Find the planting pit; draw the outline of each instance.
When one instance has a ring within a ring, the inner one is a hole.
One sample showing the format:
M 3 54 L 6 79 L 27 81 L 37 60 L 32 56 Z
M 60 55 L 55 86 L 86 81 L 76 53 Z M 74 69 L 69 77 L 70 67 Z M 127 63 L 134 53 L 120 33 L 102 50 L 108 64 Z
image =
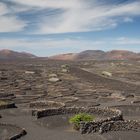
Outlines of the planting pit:
M 20 95 L 16 96 L 16 99 L 15 97 L 14 101 L 16 104 L 29 103 L 32 101 L 34 101 L 38 99 L 42 96 L 44 95 L 42 94 L 38 95 Z
M 113 123 L 113 126 L 116 121 L 123 121 L 123 117 L 121 111 L 116 109 L 112 109 L 104 108 L 104 109 L 92 107 L 84 108 L 86 107 L 65 107 L 61 108 L 47 109 L 37 110 L 33 110 L 31 114 L 37 118 L 47 117 L 46 118 L 46 123 L 44 123 L 45 119 L 44 118 L 42 123 L 41 121 L 41 125 L 52 126 L 52 127 L 59 126 L 61 123 L 63 127 L 65 127 L 69 126 L 64 124 L 66 123 L 67 125 L 69 119 L 72 115 L 72 114 L 87 113 L 92 115 L 96 117 L 96 120 L 92 122 L 88 122 L 88 125 L 86 122 L 82 122 L 81 121 L 79 130 L 80 128 L 81 133 L 90 133 L 94 131 L 95 132 L 99 132 L 102 127 L 104 128 L 104 123 Z M 90 128 L 90 131 L 86 131 L 89 130 Z M 95 129 L 96 131 L 93 130 Z M 106 130 L 106 127 L 105 128 Z
M 69 123 L 69 119 L 75 115 L 76 114 L 66 114 L 64 115 L 57 115 L 45 117 L 38 119 L 36 123 L 41 126 L 46 128 L 47 129 L 57 130 L 62 131 L 69 131 L 73 132 L 75 131 L 76 133 L 76 130 L 73 129 L 73 125 Z M 102 119 L 105 119 L 105 117 L 103 117 L 96 115 L 91 114 L 95 119 L 93 120 L 98 121 Z
M 15 140 L 25 135 L 26 135 L 26 131 L 23 129 L 15 125 L 7 124 L 0 124 L 0 139 L 3 140 Z
M 74 106 L 81 107 L 85 106 L 86 107 L 96 107 L 101 105 L 95 101 L 91 99 L 92 100 L 85 100 L 81 99 L 79 100 L 75 102 L 74 101 Z M 70 106 L 71 106 L 71 103 L 68 103 L 65 105 Z
M 79 98 L 70 96 L 65 96 L 67 97 L 59 97 L 56 99 L 58 102 L 62 102 L 66 104 L 71 104 L 76 102 L 80 99 Z
M 120 99 L 113 97 L 99 97 L 98 100 L 99 103 L 106 103 L 111 102 L 115 102 L 119 100 L 120 100 Z

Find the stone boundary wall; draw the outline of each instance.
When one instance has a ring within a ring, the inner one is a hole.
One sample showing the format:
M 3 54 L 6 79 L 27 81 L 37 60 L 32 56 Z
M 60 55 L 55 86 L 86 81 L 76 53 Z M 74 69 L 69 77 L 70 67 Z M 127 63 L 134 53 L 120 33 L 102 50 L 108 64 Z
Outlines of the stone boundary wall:
M 93 133 L 98 132 L 101 134 L 109 131 L 130 131 L 128 130 L 135 131 L 140 131 L 140 121 L 134 120 L 123 120 L 125 121 L 121 120 L 115 121 L 114 119 L 114 122 L 111 118 L 111 120 L 105 120 L 101 121 L 103 120 L 96 122 L 88 122 L 90 123 L 82 122 L 80 125 L 80 130 L 81 134 L 89 133 Z
M 81 134 L 90 133 L 98 132 L 101 134 L 105 132 L 112 131 L 126 131 L 130 130 L 135 131 L 140 131 L 140 121 L 134 120 L 125 120 L 124 121 L 123 116 L 121 111 L 117 109 L 107 108 L 100 108 L 94 107 L 88 108 L 80 107 L 82 108 L 74 107 L 63 107 L 65 108 L 53 109 L 47 109 L 37 110 L 37 109 L 32 111 L 32 116 L 34 116 L 37 118 L 45 117 L 50 116 L 56 115 L 69 114 L 86 113 L 88 113 L 98 115 L 104 117 L 106 117 L 106 119 L 103 119 L 98 121 L 86 122 L 82 122 L 80 123 L 80 127 L 79 132 L 80 130 Z
M 37 110 L 39 109 L 32 110 L 32 116 L 36 116 L 34 117 L 38 118 L 50 116 L 56 115 L 69 114 L 85 113 L 89 113 L 97 115 L 104 117 L 110 117 L 109 120 L 112 116 L 114 118 L 112 119 L 121 120 L 123 119 L 122 112 L 120 110 L 114 109 L 105 108 L 103 109 L 95 107 L 88 108 L 80 107 L 82 108 L 76 107 L 65 107 L 63 108 L 47 109 Z
M 24 137 L 27 133 L 26 130 L 15 125 L 3 123 L 0 123 L 0 126 L 10 127 L 8 126 L 13 127 L 14 127 L 18 129 L 19 131 L 20 132 L 6 139 L 7 140 L 16 140 L 22 137 L 23 135 Z
M 12 93 L 7 94 L 5 93 L 1 93 L 0 96 L 0 98 L 13 97 L 15 95 Z
M 0 110 L 5 109 L 12 108 L 16 108 L 15 103 L 8 103 L 4 105 L 0 105 Z
M 133 105 L 131 104 L 129 105 L 121 105 L 111 106 L 108 108 L 114 108 L 127 107 L 135 108 L 138 107 L 140 108 L 140 105 L 134 104 Z
M 36 102 L 31 102 L 29 105 L 30 108 L 44 108 L 42 107 L 49 108 L 60 108 L 65 107 L 65 104 L 61 102 L 49 101 L 34 101 Z

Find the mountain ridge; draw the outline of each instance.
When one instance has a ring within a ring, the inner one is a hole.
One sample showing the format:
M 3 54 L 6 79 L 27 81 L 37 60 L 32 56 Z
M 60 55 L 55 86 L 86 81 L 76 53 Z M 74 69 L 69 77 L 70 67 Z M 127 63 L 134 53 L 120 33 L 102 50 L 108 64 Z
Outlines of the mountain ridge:
M 20 59 L 30 59 L 34 58 L 41 59 L 47 60 L 45 59 L 56 60 L 68 60 L 72 61 L 79 60 L 140 60 L 140 53 L 136 53 L 131 51 L 125 50 L 117 50 L 105 51 L 107 52 L 100 50 L 86 50 L 79 53 L 72 53 L 60 54 L 48 57 L 39 57 L 33 54 L 25 52 L 19 52 L 11 50 L 5 49 L 1 50 L 0 51 L 0 59 L 2 60 L 9 59 L 7 60 Z
M 136 53 L 131 51 L 125 50 L 113 50 L 105 52 L 106 51 L 98 50 L 87 50 L 83 51 L 79 53 L 69 53 L 68 58 L 67 56 L 66 58 L 67 54 L 54 55 L 54 56 L 49 57 L 49 59 L 58 60 L 136 60 L 134 59 L 138 60 L 136 59 L 140 60 L 140 53 Z M 69 55 L 72 54 L 71 56 Z
M 6 49 L 2 49 L 1 51 L 0 49 L 0 59 L 9 59 L 7 60 L 12 59 L 24 59 L 34 58 L 38 57 L 34 55 L 26 52 L 19 52 L 11 50 Z

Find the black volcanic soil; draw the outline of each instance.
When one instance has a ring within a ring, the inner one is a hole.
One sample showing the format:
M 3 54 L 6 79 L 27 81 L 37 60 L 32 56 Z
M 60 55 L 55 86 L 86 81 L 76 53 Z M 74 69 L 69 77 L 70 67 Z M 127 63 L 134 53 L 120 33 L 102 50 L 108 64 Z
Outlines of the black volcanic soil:
M 37 120 L 36 120 L 33 118 L 31 116 L 30 112 L 29 112 L 23 108 L 21 110 L 21 108 L 19 109 L 10 109 L 2 111 L 1 112 L 4 118 L 0 121 L 11 123 L 14 123 L 23 127 L 27 129 L 28 134 L 24 137 L 20 139 L 25 140 L 47 140 L 45 139 L 53 140 L 57 139 L 66 140 L 64 139 L 70 140 L 77 139 L 81 140 L 86 139 L 90 140 L 93 139 L 93 136 L 89 135 L 81 135 L 80 133 L 73 130 L 72 129 L 71 125 L 68 122 L 68 118 L 71 117 L 67 115 L 65 116 L 61 115 L 44 118 Z M 98 139 L 100 140 L 100 135 L 96 134 L 94 134 L 94 138 L 98 140 Z M 14 134 L 14 130 L 12 130 L 13 132 Z M 17 114 L 18 112 L 18 116 Z
M 91 73 L 75 67 L 73 67 L 70 69 L 73 74 L 78 77 L 79 77 L 84 80 L 90 82 L 94 83 L 96 85 L 102 85 L 108 89 L 117 90 L 119 89 L 120 90 L 126 93 L 131 93 L 136 92 L 136 94 L 139 93 L 140 89 L 140 86 L 138 85 L 132 84 L 125 82 L 123 82 L 119 80 L 108 78 L 99 76 L 99 75 Z
M 68 122 L 69 116 L 55 116 L 41 119 L 37 120 L 31 116 L 31 112 L 32 108 L 28 107 L 31 102 L 43 100 L 48 101 L 54 101 L 63 103 L 67 106 L 80 106 L 89 107 L 93 106 L 104 107 L 113 107 L 120 109 L 124 114 L 125 119 L 135 119 L 139 120 L 140 110 L 140 83 L 138 75 L 140 74 L 139 67 L 140 69 L 140 63 L 137 61 L 82 61 L 75 62 L 42 60 L 35 59 L 37 60 L 15 61 L 10 62 L 4 61 L 0 61 L 0 101 L 12 101 L 16 103 L 17 108 L 11 109 L 0 110 L 0 115 L 2 115 L 2 118 L 0 118 L 0 122 L 5 123 L 15 124 L 20 127 L 26 129 L 27 135 L 21 138 L 21 140 L 57 140 L 86 140 L 126 140 L 124 139 L 133 140 L 131 139 L 139 140 L 140 134 L 139 132 L 111 132 L 101 135 L 97 133 L 94 134 L 82 135 L 78 132 L 72 130 Z M 60 80 L 57 82 L 51 82 L 48 80 L 50 74 L 56 74 Z M 112 73 L 113 77 L 106 77 L 101 74 L 102 71 L 108 71 Z M 15 129 L 11 129 L 8 131 L 9 128 L 6 128 L 5 132 L 9 135 L 16 133 Z M 69 65 L 68 66 L 68 72 L 63 72 L 61 66 L 65 64 Z M 2 139 L 3 132 L 1 131 L 4 128 L 0 127 L 0 139 Z

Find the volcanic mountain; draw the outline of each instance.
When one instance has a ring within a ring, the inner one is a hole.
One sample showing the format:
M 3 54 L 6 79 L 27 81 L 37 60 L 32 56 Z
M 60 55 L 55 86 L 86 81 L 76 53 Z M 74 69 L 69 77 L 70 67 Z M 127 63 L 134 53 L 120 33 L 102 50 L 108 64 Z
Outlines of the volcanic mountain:
M 77 54 L 75 53 L 69 53 L 67 54 L 62 54 L 49 57 L 49 59 L 58 60 L 76 60 L 77 58 Z
M 16 59 L 23 59 L 36 58 L 36 56 L 32 54 L 24 52 L 18 52 L 6 49 L 2 50 L 0 50 L 0 59 L 11 59 L 9 60 L 13 59 L 11 60 Z
M 137 53 L 125 50 L 114 50 L 106 52 L 99 50 L 87 50 L 79 53 L 75 53 L 63 54 L 57 55 L 50 57 L 50 59 L 59 60 L 140 60 L 140 53 Z

